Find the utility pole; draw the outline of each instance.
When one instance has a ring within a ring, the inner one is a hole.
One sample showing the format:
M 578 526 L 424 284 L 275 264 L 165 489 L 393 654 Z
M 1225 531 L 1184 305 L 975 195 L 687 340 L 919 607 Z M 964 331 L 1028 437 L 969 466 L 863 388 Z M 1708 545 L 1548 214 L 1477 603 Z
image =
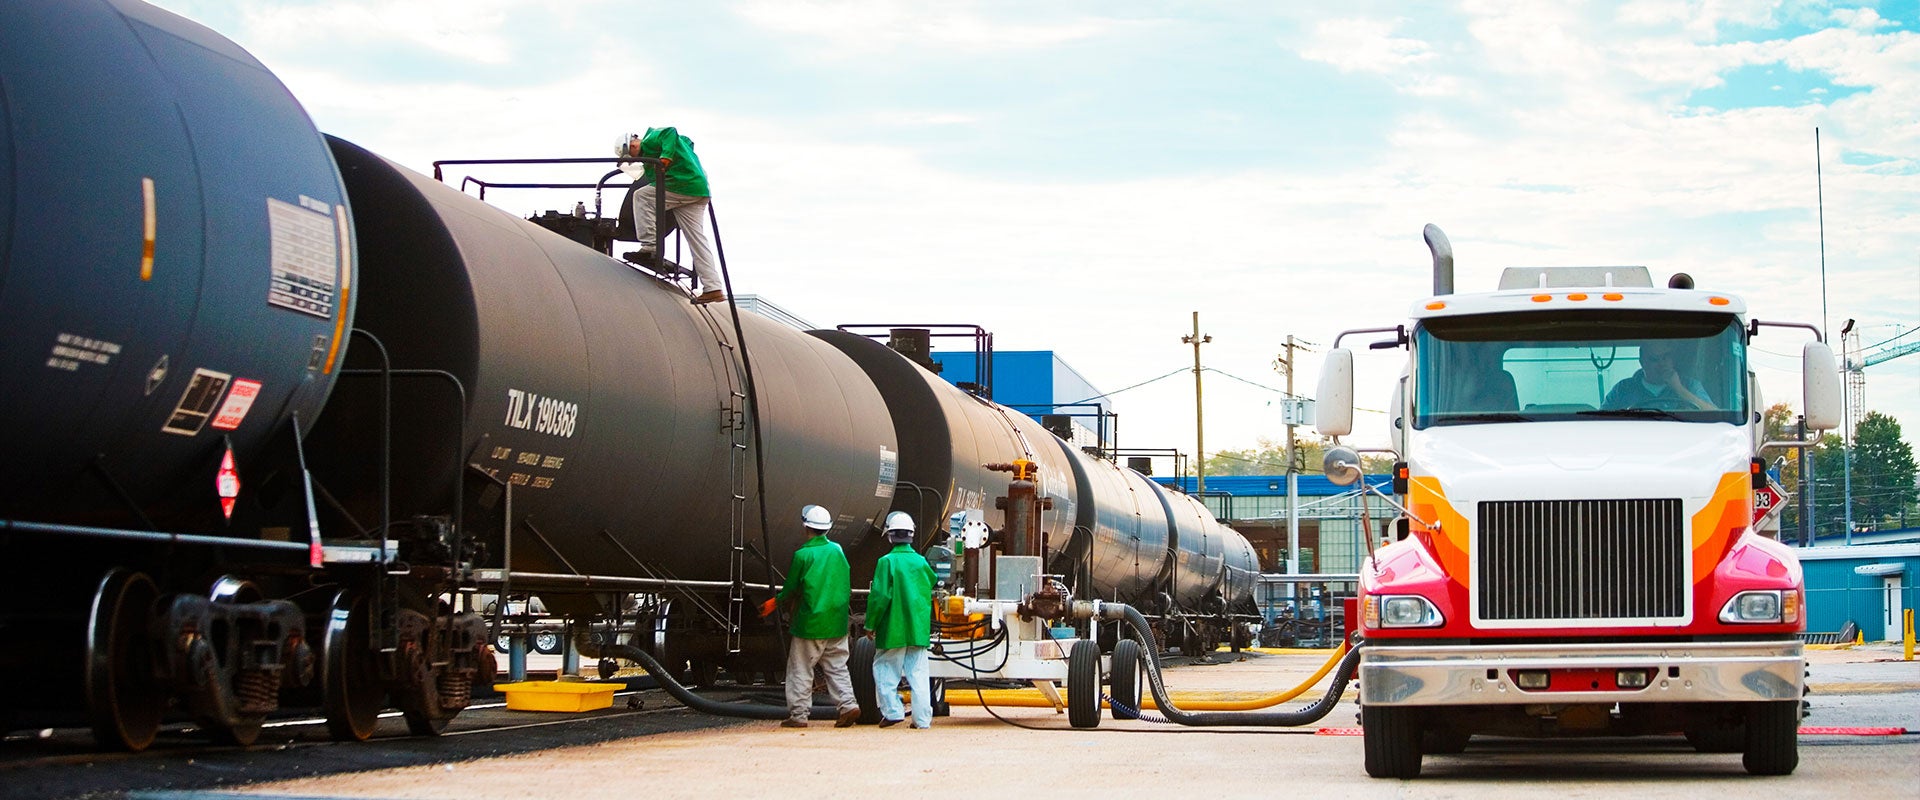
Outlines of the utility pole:
M 1850 546 L 1853 532 L 1851 477 L 1851 445 L 1852 417 L 1855 409 L 1851 407 L 1849 392 L 1843 392 L 1843 440 L 1842 455 L 1843 477 L 1843 520 L 1845 527 L 1844 544 Z M 1849 344 L 1855 321 L 1850 317 L 1842 328 L 1841 335 L 1843 348 L 1842 369 L 1850 379 L 1852 366 L 1849 355 Z
M 1286 373 L 1286 401 L 1293 412 L 1288 414 L 1286 428 L 1287 525 L 1288 537 L 1286 572 L 1290 575 L 1299 574 L 1299 558 L 1298 471 L 1296 463 L 1295 429 L 1300 405 L 1294 392 L 1295 364 L 1295 337 L 1288 334 L 1285 355 L 1280 362 Z
M 1211 335 L 1203 336 L 1200 332 L 1198 320 L 1198 311 L 1192 311 L 1193 335 L 1183 337 L 1182 342 L 1192 344 L 1194 352 L 1194 368 L 1196 403 L 1196 494 L 1201 495 L 1204 504 L 1205 483 L 1204 452 L 1204 432 L 1200 346 L 1211 341 Z
M 1799 528 L 1799 543 L 1801 547 L 1811 546 L 1814 539 L 1814 531 L 1812 515 L 1814 485 L 1812 476 L 1811 447 L 1803 445 L 1796 448 L 1799 467 L 1798 516 Z M 1805 415 L 1800 415 L 1797 420 L 1797 440 L 1804 442 L 1808 440 L 1808 430 L 1806 426 Z

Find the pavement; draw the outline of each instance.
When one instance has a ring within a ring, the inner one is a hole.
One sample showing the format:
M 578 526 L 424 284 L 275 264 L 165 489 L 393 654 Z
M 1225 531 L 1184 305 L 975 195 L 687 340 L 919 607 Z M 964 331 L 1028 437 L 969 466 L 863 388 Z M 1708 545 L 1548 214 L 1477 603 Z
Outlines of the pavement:
M 1095 729 L 1071 729 L 1064 715 L 1042 708 L 956 708 L 928 730 L 878 727 L 781 729 L 773 722 L 743 722 L 442 764 L 384 769 L 246 786 L 238 796 L 398 798 L 527 798 L 587 792 L 656 797 L 776 797 L 789 800 L 897 793 L 1110 798 L 1197 790 L 1236 796 L 1307 790 L 1330 797 L 1451 798 L 1609 796 L 1694 799 L 1706 793 L 1744 792 L 1776 797 L 1920 797 L 1920 734 L 1865 736 L 1802 733 L 1800 768 L 1791 776 L 1759 778 L 1745 774 L 1738 755 L 1697 754 L 1677 736 L 1632 739 L 1480 740 L 1458 756 L 1429 756 L 1418 781 L 1375 780 L 1364 775 L 1354 706 L 1343 702 L 1318 726 L 1303 728 L 1197 728 L 1106 719 Z M 1920 662 L 1902 661 L 1898 645 L 1809 652 L 1814 726 L 1920 729 Z M 1318 669 L 1325 656 L 1249 654 L 1214 665 L 1171 667 L 1165 680 L 1175 692 L 1268 693 L 1291 686 Z M 1316 695 L 1310 692 L 1284 707 L 1296 708 Z

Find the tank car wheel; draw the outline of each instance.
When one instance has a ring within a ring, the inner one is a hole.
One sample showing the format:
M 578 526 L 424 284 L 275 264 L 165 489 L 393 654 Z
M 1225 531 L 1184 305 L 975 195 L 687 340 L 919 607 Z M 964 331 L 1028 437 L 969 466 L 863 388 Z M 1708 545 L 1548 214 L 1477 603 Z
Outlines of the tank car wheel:
M 1100 651 L 1096 642 L 1089 640 L 1077 640 L 1071 649 L 1068 661 L 1067 699 L 1069 722 L 1074 728 L 1088 728 L 1097 727 L 1099 723 L 1101 702 L 1100 697 L 1101 675 Z
M 1422 733 L 1417 709 L 1373 706 L 1362 706 L 1361 713 L 1365 770 L 1371 777 L 1409 779 L 1417 777 L 1421 769 L 1421 751 Z
M 873 672 L 873 664 L 878 650 L 873 640 L 865 637 L 852 637 L 848 667 L 855 698 L 861 712 L 858 722 L 862 724 L 878 724 L 881 719 L 877 698 L 877 689 Z
M 252 745 L 258 740 L 264 721 L 264 716 L 244 719 L 231 725 L 218 724 L 206 726 L 209 733 L 214 741 L 219 744 L 247 747 Z
M 380 713 L 387 705 L 387 692 L 380 682 L 369 635 L 366 605 L 363 598 L 356 593 L 341 591 L 334 599 L 326 630 L 323 635 L 324 707 L 329 734 L 335 741 L 366 741 L 377 729 Z
M 158 596 L 158 589 L 145 574 L 116 569 L 106 574 L 94 595 L 89 622 L 85 689 L 94 740 L 101 746 L 137 752 L 149 746 L 157 735 L 166 698 L 152 676 L 154 653 L 146 639 L 147 619 Z
M 936 678 L 929 678 L 930 709 L 933 717 L 946 717 L 951 715 L 951 707 L 946 698 L 947 689 L 944 679 Z
M 1797 768 L 1797 733 L 1801 715 L 1801 701 L 1794 700 L 1754 703 L 1748 711 L 1743 766 L 1751 775 L 1789 775 Z
M 1139 718 L 1142 705 L 1142 662 L 1140 644 L 1133 639 L 1122 639 L 1115 644 L 1111 657 L 1110 694 L 1112 701 L 1110 705 L 1112 717 L 1116 720 L 1133 720 Z
M 403 715 L 410 733 L 415 736 L 437 736 L 444 732 L 453 717 L 433 717 L 424 712 L 419 712 L 408 710 L 403 710 Z

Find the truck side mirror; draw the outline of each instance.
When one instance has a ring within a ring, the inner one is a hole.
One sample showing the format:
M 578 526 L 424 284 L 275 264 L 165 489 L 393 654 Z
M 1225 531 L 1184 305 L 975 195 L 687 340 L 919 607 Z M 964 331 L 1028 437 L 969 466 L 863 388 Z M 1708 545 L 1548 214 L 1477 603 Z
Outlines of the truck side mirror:
M 1816 430 L 1830 430 L 1839 426 L 1843 415 L 1841 386 L 1831 350 L 1824 342 L 1810 341 L 1803 346 L 1802 363 L 1803 395 L 1803 410 L 1807 426 Z
M 1328 448 L 1323 455 L 1323 472 L 1329 482 L 1341 486 L 1351 485 L 1362 477 L 1360 458 L 1355 450 L 1342 446 Z
M 1352 351 L 1342 348 L 1335 348 L 1329 351 L 1322 366 L 1316 396 L 1316 430 L 1323 436 L 1342 436 L 1351 433 L 1353 409 Z

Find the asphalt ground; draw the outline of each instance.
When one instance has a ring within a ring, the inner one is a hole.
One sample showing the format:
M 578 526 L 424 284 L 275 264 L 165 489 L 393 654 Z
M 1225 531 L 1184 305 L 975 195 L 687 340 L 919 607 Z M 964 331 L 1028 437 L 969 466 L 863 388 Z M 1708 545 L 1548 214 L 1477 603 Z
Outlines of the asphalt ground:
M 1771 797 L 1920 798 L 1920 732 L 1886 737 L 1802 733 L 1800 768 L 1791 776 L 1759 779 L 1745 774 L 1738 755 L 1697 755 L 1678 737 L 1542 741 L 1479 739 L 1461 756 L 1428 756 L 1421 779 L 1412 782 L 1371 780 L 1363 773 L 1353 705 L 1344 702 L 1316 727 L 1293 729 L 1202 729 L 1104 718 L 1099 729 L 1073 729 L 1052 709 L 957 707 L 927 731 L 878 727 L 781 729 L 773 723 L 708 717 L 681 709 L 657 689 L 619 696 L 613 709 L 579 714 L 550 714 L 479 707 L 461 715 L 443 737 L 409 738 L 397 716 L 369 743 L 331 744 L 319 725 L 286 724 L 268 729 L 253 749 L 210 747 L 189 731 L 169 731 L 147 754 L 93 754 L 84 729 L 16 735 L 0 743 L 0 797 L 127 797 L 175 800 L 206 797 L 535 798 L 606 792 L 653 797 L 833 797 L 901 792 L 987 796 L 1037 793 L 1052 797 L 1135 796 L 1187 790 L 1244 795 L 1310 791 L 1332 797 L 1441 797 L 1628 796 L 1696 798 L 1704 793 L 1764 792 Z M 1813 712 L 1806 726 L 1920 728 L 1920 662 L 1900 662 L 1898 648 L 1871 646 L 1842 651 L 1810 651 Z M 1290 687 L 1320 666 L 1320 655 L 1255 655 L 1210 666 L 1174 666 L 1166 676 L 1172 690 L 1210 696 L 1248 696 Z M 1310 692 L 1283 707 L 1299 707 L 1317 694 Z

